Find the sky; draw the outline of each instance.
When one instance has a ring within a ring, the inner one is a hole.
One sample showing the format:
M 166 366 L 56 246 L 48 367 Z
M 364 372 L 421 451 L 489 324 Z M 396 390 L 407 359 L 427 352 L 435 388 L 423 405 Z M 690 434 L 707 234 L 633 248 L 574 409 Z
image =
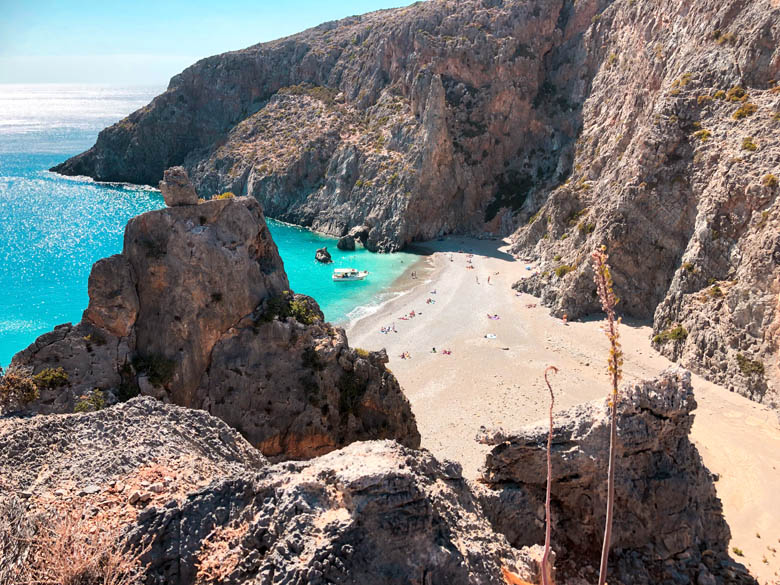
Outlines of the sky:
M 106 0 L 89 2 L 77 0 L 0 0 L 0 83 L 89 83 L 135 85 L 165 85 L 171 77 L 201 58 L 289 35 L 324 22 L 379 9 L 410 5 L 408 0 L 156 0 Z

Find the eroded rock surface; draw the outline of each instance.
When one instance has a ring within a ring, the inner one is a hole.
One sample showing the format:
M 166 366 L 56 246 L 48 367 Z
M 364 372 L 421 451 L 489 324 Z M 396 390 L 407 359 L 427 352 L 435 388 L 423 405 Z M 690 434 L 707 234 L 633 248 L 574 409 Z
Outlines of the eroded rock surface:
M 386 369 L 387 355 L 350 349 L 344 331 L 325 322 L 315 301 L 289 292 L 288 279 L 257 200 L 250 198 L 233 198 L 152 211 L 132 219 L 126 228 L 123 253 L 96 263 L 89 281 L 90 302 L 80 324 L 59 326 L 14 357 L 13 364 L 32 367 L 34 373 L 62 367 L 66 377 L 40 389 L 40 399 L 28 409 L 40 413 L 72 412 L 75 407 L 92 408 L 98 401 L 113 402 L 141 393 L 188 407 L 206 409 L 225 420 L 270 456 L 302 458 L 318 455 L 360 439 L 393 438 L 417 448 L 420 439 L 410 407 L 394 376 Z
M 688 372 L 678 368 L 665 371 L 658 379 L 624 386 L 619 406 L 613 534 L 612 574 L 608 580 L 625 584 L 701 582 L 754 583 L 745 570 L 728 558 L 729 530 L 712 480 L 689 436 L 696 404 Z M 598 566 L 604 527 L 609 436 L 608 407 L 604 400 L 578 406 L 562 413 L 556 413 L 552 455 L 553 480 L 552 487 L 553 541 L 562 577 L 591 576 L 583 573 L 585 566 Z M 497 530 L 505 534 L 516 547 L 544 541 L 544 507 L 546 484 L 546 450 L 548 427 L 546 422 L 509 433 L 498 431 L 486 433 L 482 440 L 495 446 L 486 459 L 482 479 L 490 489 L 484 495 L 486 511 Z
M 0 522 L 0 544 L 13 544 L 0 559 L 0 577 L 18 583 L 26 549 L 16 539 L 21 534 L 33 536 L 36 515 L 51 510 L 76 511 L 84 530 L 106 530 L 110 524 L 129 536 L 129 543 L 148 545 L 143 557 L 146 584 L 189 585 L 206 582 L 223 585 L 294 583 L 396 584 L 503 585 L 501 566 L 532 580 L 536 567 L 528 554 L 512 549 L 502 535 L 495 533 L 455 462 L 438 462 L 429 452 L 405 448 L 392 441 L 363 441 L 306 462 L 288 462 L 271 465 L 236 432 L 207 412 L 190 410 L 143 397 L 110 409 L 84 414 L 39 416 L 28 419 L 0 419 L 0 511 L 13 513 Z
M 330 253 L 328 251 L 326 246 L 317 250 L 315 254 L 315 260 L 321 263 L 326 263 L 324 264 L 332 263 L 332 258 Z
M 182 205 L 196 205 L 198 201 L 197 193 L 189 179 L 186 170 L 180 166 L 176 166 L 165 170 L 162 181 L 158 184 L 167 207 Z

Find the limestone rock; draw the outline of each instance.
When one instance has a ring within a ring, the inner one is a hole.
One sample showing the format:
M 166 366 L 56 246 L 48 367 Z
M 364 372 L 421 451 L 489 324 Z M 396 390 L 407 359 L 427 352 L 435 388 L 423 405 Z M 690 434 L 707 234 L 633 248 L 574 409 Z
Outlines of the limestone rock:
M 613 578 L 624 584 L 666 582 L 676 572 L 695 582 L 702 562 L 715 574 L 724 575 L 727 567 L 742 575 L 732 582 L 753 583 L 747 573 L 728 559 L 727 549 L 730 535 L 712 480 L 689 436 L 695 404 L 689 372 L 678 368 L 665 371 L 658 379 L 624 386 L 618 411 L 618 444 L 616 460 L 615 513 L 613 524 Z M 588 559 L 599 559 L 604 523 L 609 436 L 608 406 L 602 400 L 555 414 L 552 497 L 554 545 L 559 552 L 559 568 L 565 573 L 570 561 L 579 566 Z M 501 430 L 485 434 L 482 440 L 494 446 L 487 458 L 481 479 L 492 489 L 485 494 L 486 511 L 497 530 L 507 535 L 513 545 L 521 546 L 544 541 L 543 510 L 546 486 L 546 447 L 548 427 L 546 421 L 509 434 Z
M 505 565 L 526 578 L 532 578 L 534 567 L 528 556 L 509 547 L 503 537 L 493 532 L 465 480 L 444 475 L 441 465 L 426 451 L 411 451 L 388 441 L 358 443 L 305 463 L 286 463 L 269 467 L 256 474 L 229 478 L 194 494 L 179 504 L 156 509 L 139 520 L 131 536 L 152 545 L 147 555 L 149 583 L 179 585 L 194 583 L 197 563 L 202 563 L 216 547 L 203 544 L 216 541 L 208 535 L 225 528 L 237 531 L 238 536 L 218 543 L 228 550 L 227 582 L 240 584 L 270 582 L 271 576 L 278 582 L 318 584 L 333 583 L 369 583 L 376 585 L 401 583 L 504 584 L 500 568 Z
M 331 255 L 328 251 L 326 246 L 317 250 L 315 256 L 315 261 L 326 264 L 333 262 Z
M 187 174 L 186 170 L 180 166 L 175 166 L 165 170 L 163 180 L 159 183 L 159 187 L 167 206 L 171 207 L 185 205 L 197 205 L 198 201 L 198 195 Z
M 288 279 L 257 200 L 247 197 L 207 201 L 199 205 L 170 207 L 133 218 L 126 227 L 123 254 L 98 262 L 90 279 L 90 303 L 81 324 L 58 327 L 15 356 L 12 363 L 32 367 L 34 373 L 61 366 L 68 378 L 64 386 L 42 389 L 40 400 L 27 409 L 39 413 L 72 412 L 77 403 L 98 389 L 112 402 L 140 393 L 188 407 L 206 409 L 238 429 L 249 441 L 273 458 L 305 458 L 319 455 L 357 440 L 393 438 L 412 448 L 419 446 L 420 438 L 410 406 L 381 353 L 360 353 L 349 347 L 343 330 L 324 323 L 320 309 L 311 298 L 290 293 Z
M 348 251 L 354 251 L 356 247 L 355 241 L 354 237 L 350 235 L 340 237 L 337 242 L 337 246 L 339 250 Z

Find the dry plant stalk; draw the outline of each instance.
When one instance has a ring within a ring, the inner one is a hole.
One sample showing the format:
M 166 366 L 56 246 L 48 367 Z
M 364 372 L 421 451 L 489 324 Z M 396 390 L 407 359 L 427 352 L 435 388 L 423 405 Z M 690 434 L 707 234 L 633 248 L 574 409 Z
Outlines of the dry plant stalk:
M 85 518 L 80 510 L 71 507 L 55 518 L 42 516 L 37 519 L 36 534 L 26 542 L 29 546 L 26 579 L 19 582 L 28 585 L 140 585 L 143 581 L 143 566 L 139 558 L 147 550 L 131 551 L 126 545 L 119 527 L 107 527 L 91 519 Z
M 552 571 L 549 558 L 551 545 L 551 499 L 552 465 L 551 455 L 553 436 L 553 414 L 555 398 L 554 393 L 548 378 L 548 372 L 558 373 L 558 369 L 554 366 L 548 366 L 544 373 L 544 379 L 550 393 L 551 400 L 549 414 L 549 427 L 547 447 L 547 478 L 545 508 L 546 524 L 544 551 L 541 564 L 542 585 L 553 585 L 552 575 Z
M 227 527 L 222 526 L 214 529 L 204 540 L 197 557 L 196 565 L 198 569 L 195 582 L 199 584 L 220 583 L 227 580 L 236 569 L 242 559 L 243 552 L 238 546 L 241 539 L 245 537 L 249 529 L 247 522 L 239 525 Z
M 620 348 L 618 328 L 621 319 L 616 319 L 615 310 L 618 300 L 613 291 L 613 283 L 610 270 L 607 261 L 606 247 L 602 246 L 599 250 L 594 251 L 592 255 L 595 281 L 598 295 L 607 318 L 604 329 L 610 343 L 610 350 L 608 362 L 608 370 L 611 377 L 611 397 L 609 403 L 611 410 L 607 505 L 604 536 L 601 558 L 598 585 L 604 585 L 606 581 L 608 560 L 611 542 L 614 501 L 615 451 L 617 435 L 616 423 L 618 396 L 618 384 L 621 378 L 622 352 Z

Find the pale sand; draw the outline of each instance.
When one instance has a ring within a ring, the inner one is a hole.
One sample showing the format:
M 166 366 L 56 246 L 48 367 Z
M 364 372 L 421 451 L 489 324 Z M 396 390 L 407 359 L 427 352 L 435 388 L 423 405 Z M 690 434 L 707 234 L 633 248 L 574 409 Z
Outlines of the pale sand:
M 542 376 L 546 365 L 557 365 L 561 373 L 550 377 L 556 391 L 556 410 L 607 395 L 609 385 L 605 367 L 608 344 L 598 319 L 564 325 L 529 295 L 516 295 L 510 285 L 531 272 L 498 249 L 500 242 L 453 238 L 425 245 L 439 251 L 417 263 L 418 281 L 406 274 L 408 292 L 382 306 L 377 312 L 347 326 L 351 345 L 368 349 L 387 348 L 392 368 L 412 404 L 425 447 L 440 457 L 461 461 L 466 477 L 475 478 L 487 449 L 473 440 L 481 425 L 511 429 L 546 417 L 549 397 Z M 762 583 L 773 583 L 780 571 L 780 556 L 767 547 L 780 549 L 780 425 L 775 412 L 694 375 L 695 394 L 698 404 L 692 436 L 709 470 L 720 476 L 716 484 L 733 537 L 731 545 L 745 551 L 742 560 Z M 654 377 L 672 363 L 650 348 L 650 326 L 625 323 L 620 330 L 625 357 L 624 380 Z M 467 269 L 467 253 L 448 252 L 459 249 L 474 251 L 473 270 Z M 380 329 L 394 323 L 398 333 L 381 334 Z M 399 319 L 413 310 L 419 314 L 411 320 Z M 499 314 L 500 320 L 489 320 L 486 314 Z M 409 352 L 412 359 L 400 359 L 401 352 Z M 483 338 L 488 333 L 496 334 L 496 339 Z M 442 355 L 443 349 L 450 349 L 453 355 Z

